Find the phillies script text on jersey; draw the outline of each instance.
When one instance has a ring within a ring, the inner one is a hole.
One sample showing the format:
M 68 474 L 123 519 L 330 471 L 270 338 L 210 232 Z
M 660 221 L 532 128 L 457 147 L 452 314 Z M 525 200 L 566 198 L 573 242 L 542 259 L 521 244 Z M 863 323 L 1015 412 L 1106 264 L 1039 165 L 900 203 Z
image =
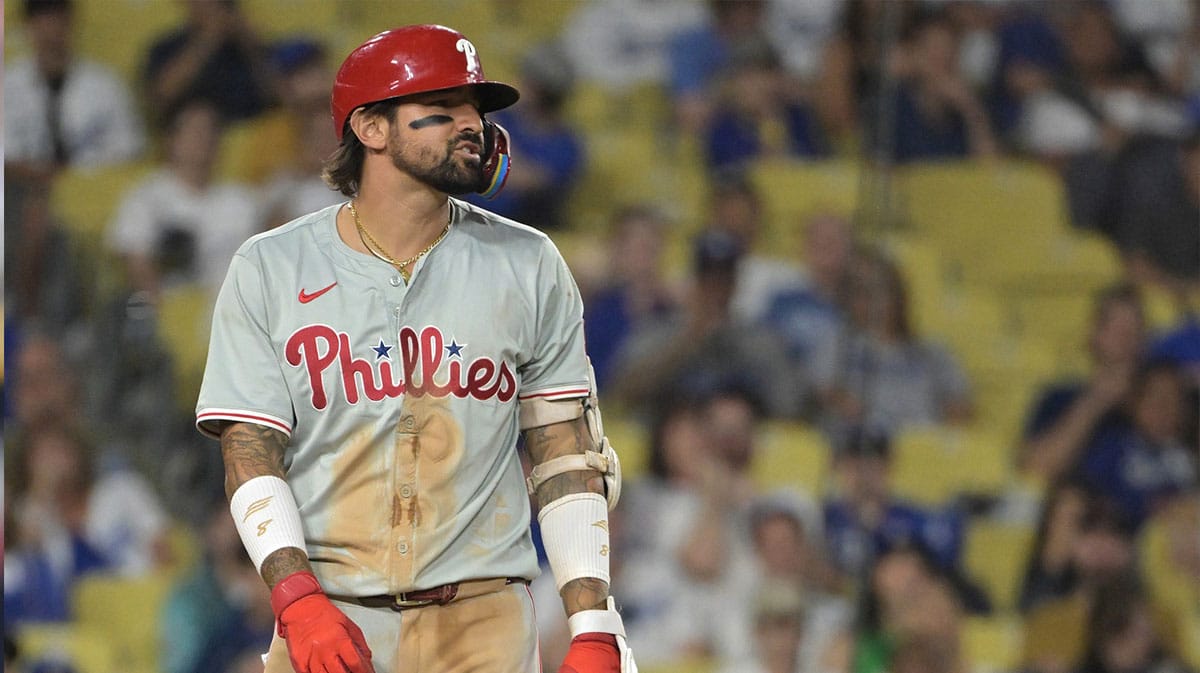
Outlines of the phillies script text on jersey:
M 443 354 L 447 349 L 441 329 L 433 326 L 424 327 L 419 334 L 407 325 L 398 332 L 400 369 L 394 372 L 387 346 L 382 343 L 374 363 L 352 356 L 353 349 L 349 335 L 322 324 L 313 324 L 298 329 L 287 339 L 285 351 L 286 361 L 293 367 L 306 366 L 312 390 L 312 406 L 320 411 L 327 406 L 328 399 L 322 377 L 323 372 L 336 363 L 340 370 L 345 398 L 349 404 L 357 404 L 361 395 L 374 402 L 403 395 L 443 397 L 452 395 L 460 398 L 471 397 L 481 400 L 497 397 L 501 402 L 507 402 L 515 395 L 517 388 L 515 377 L 507 362 L 497 363 L 489 357 L 478 357 L 465 366 L 456 348 L 452 350 L 445 382 L 439 383 L 435 376 L 443 363 Z

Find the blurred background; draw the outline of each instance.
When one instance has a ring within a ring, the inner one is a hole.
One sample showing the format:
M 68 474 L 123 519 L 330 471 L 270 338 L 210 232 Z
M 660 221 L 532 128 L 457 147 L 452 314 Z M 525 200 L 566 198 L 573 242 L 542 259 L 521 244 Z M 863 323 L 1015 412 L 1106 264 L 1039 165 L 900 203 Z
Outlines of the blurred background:
M 1200 3 L 1187 0 L 187 0 L 11 0 L 4 4 L 4 460 L 4 624 L 6 670 L 93 673 L 257 672 L 273 625 L 266 592 L 241 548 L 224 500 L 219 446 L 194 432 L 192 414 L 205 357 L 211 304 L 233 250 L 247 237 L 342 198 L 319 182 L 320 160 L 334 147 L 327 104 L 333 74 L 347 52 L 375 33 L 401 24 L 441 22 L 475 42 L 487 75 L 519 86 L 521 102 L 493 116 L 512 132 L 516 168 L 503 195 L 485 206 L 548 232 L 567 259 L 585 296 L 588 350 L 598 372 L 606 429 L 626 468 L 626 492 L 613 516 L 613 586 L 642 669 L 649 673 L 1170 672 L 1200 669 L 1200 492 L 1197 488 L 1200 326 Z M 548 572 L 535 585 L 546 670 L 556 670 L 566 645 L 565 624 Z

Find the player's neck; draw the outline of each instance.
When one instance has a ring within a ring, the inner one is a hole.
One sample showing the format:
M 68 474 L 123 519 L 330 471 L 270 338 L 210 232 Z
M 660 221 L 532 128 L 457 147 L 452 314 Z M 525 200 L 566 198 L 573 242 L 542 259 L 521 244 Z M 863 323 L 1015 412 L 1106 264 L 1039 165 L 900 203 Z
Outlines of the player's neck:
M 450 207 L 445 194 L 430 190 L 400 192 L 396 191 L 371 190 L 365 183 L 358 196 L 352 199 L 362 225 L 387 253 L 401 260 L 417 253 L 442 233 L 449 220 Z M 345 240 L 354 248 L 366 251 L 351 215 L 348 228 L 339 227 Z

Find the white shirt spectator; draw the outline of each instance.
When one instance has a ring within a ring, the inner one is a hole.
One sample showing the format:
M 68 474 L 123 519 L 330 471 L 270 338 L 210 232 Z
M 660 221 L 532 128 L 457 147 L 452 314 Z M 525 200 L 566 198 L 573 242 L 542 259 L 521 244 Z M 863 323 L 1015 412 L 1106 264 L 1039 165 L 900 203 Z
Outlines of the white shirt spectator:
M 108 232 L 108 246 L 120 254 L 156 256 L 163 237 L 173 229 L 190 236 L 195 247 L 192 274 L 187 281 L 198 282 L 216 292 L 220 287 L 232 258 L 241 243 L 261 229 L 260 204 L 248 188 L 232 183 L 215 184 L 202 191 L 198 191 L 184 183 L 169 170 L 159 170 L 126 195 Z
M 659 84 L 666 83 L 668 68 L 668 48 L 673 38 L 681 32 L 702 25 L 707 19 L 706 4 L 687 0 L 593 0 L 578 10 L 570 17 L 564 30 L 564 43 L 575 70 L 583 80 L 595 82 L 619 90 L 646 83 Z
M 169 520 L 163 506 L 147 480 L 139 474 L 127 469 L 118 469 L 101 473 L 90 493 L 84 527 L 86 538 L 106 559 L 114 572 L 131 577 L 144 576 L 154 569 L 156 564 L 155 548 L 164 538 Z
M 145 144 L 143 125 L 128 89 L 117 75 L 102 65 L 84 60 L 77 60 L 68 67 L 59 101 L 61 137 L 71 166 L 92 167 L 132 160 L 139 156 Z M 6 69 L 4 80 L 5 121 L 4 126 L 5 160 L 49 163 L 54 160 L 54 145 L 50 121 L 51 89 L 32 59 L 26 59 Z

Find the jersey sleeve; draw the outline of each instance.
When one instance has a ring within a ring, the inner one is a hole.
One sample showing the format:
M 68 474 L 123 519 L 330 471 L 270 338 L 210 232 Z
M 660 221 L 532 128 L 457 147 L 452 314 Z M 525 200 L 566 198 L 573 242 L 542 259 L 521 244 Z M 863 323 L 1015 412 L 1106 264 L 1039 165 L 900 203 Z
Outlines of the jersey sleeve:
M 216 302 L 206 367 L 197 404 L 197 427 L 205 435 L 217 438 L 221 422 L 251 422 L 291 435 L 294 416 L 290 395 L 267 326 L 267 305 L 260 268 L 240 252 L 234 256 Z
M 579 290 L 564 260 L 551 243 L 547 242 L 548 252 L 541 257 L 536 280 L 536 324 L 533 330 L 535 341 L 530 358 L 521 367 L 520 400 L 539 398 L 553 400 L 588 396 L 590 389 L 584 342 L 583 305 Z

